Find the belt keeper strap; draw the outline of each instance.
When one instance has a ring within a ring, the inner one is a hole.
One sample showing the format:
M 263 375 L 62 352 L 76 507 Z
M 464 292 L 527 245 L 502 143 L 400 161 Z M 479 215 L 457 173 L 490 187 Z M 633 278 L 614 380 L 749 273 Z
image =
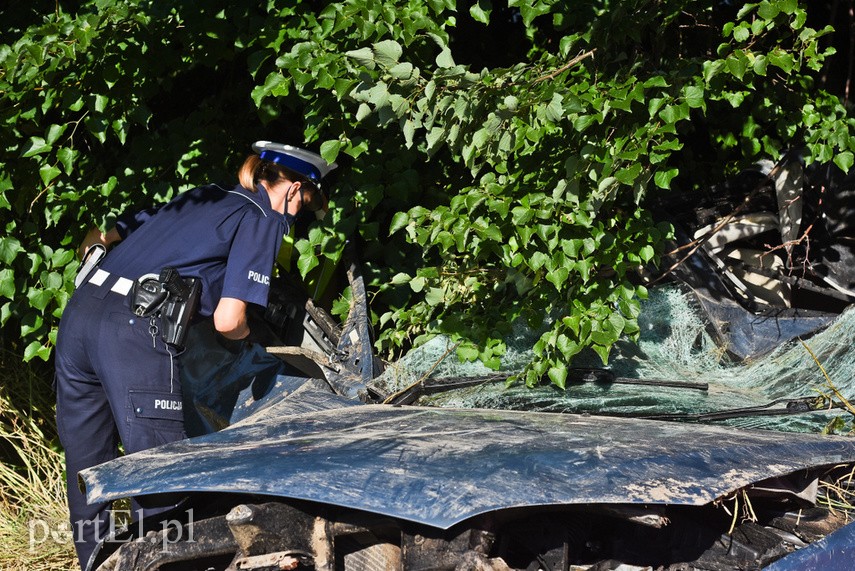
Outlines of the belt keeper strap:
M 117 293 L 121 295 L 127 295 L 130 291 L 134 282 L 131 280 L 123 277 L 119 277 L 116 282 L 111 288 L 111 291 Z
M 110 275 L 107 271 L 101 269 L 97 269 L 94 275 L 90 278 L 89 282 L 97 286 L 101 286 Z

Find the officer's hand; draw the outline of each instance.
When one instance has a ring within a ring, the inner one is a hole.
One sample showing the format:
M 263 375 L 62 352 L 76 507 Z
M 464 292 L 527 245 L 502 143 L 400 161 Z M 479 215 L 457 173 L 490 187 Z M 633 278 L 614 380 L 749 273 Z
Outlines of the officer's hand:
M 100 244 L 106 247 L 122 239 L 115 228 L 112 228 L 105 233 L 96 227 L 94 227 L 89 230 L 77 252 L 80 259 L 83 259 L 87 251 L 95 244 Z

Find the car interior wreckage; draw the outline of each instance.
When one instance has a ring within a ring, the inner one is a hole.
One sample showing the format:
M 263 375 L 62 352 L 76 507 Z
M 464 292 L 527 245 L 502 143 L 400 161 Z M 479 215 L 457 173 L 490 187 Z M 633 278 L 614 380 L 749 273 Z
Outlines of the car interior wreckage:
M 450 357 L 451 340 L 437 337 L 391 364 L 375 357 L 365 289 L 354 243 L 339 269 L 351 290 L 350 311 L 342 326 L 285 275 L 275 286 L 263 320 L 268 341 L 235 352 L 190 340 L 182 378 L 188 438 L 92 467 L 79 475 L 90 502 L 156 494 L 174 494 L 177 504 L 173 512 L 122 527 L 100 545 L 88 567 L 92 570 L 416 570 L 799 569 L 851 569 L 855 560 L 855 524 L 850 523 L 855 480 L 855 438 L 825 433 L 853 411 L 845 397 L 855 392 L 853 339 L 855 182 L 829 166 L 805 166 L 796 152 L 773 164 L 761 164 L 684 205 L 674 196 L 664 202 L 676 231 L 675 252 L 662 263 L 668 279 L 653 279 L 640 321 L 641 337 L 637 343 L 618 342 L 608 368 L 581 360 L 564 391 L 547 385 L 530 389 L 505 382 L 529 357 L 533 331 L 514 331 L 500 372 Z M 190 336 L 214 336 L 213 330 L 197 326 Z M 192 355 L 196 345 L 206 347 L 204 355 Z

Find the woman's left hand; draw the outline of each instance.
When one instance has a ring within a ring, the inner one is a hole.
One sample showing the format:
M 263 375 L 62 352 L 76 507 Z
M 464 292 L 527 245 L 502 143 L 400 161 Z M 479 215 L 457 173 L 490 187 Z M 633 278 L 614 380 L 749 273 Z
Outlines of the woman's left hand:
M 102 232 L 99 228 L 93 227 L 88 232 L 78 250 L 78 255 L 81 259 L 85 256 L 87 251 L 95 244 L 100 244 L 106 247 L 115 242 L 120 240 L 121 238 L 116 229 L 112 228 L 106 233 Z

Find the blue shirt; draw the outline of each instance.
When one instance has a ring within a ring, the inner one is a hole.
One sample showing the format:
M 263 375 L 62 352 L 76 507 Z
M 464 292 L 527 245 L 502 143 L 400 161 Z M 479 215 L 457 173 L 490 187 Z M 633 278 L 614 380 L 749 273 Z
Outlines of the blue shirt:
M 100 267 L 111 273 L 134 280 L 146 274 L 159 274 L 164 267 L 175 267 L 182 277 L 196 277 L 201 279 L 202 285 L 199 313 L 203 316 L 211 316 L 221 297 L 234 298 L 266 307 L 272 270 L 283 236 L 288 233 L 290 224 L 284 215 L 273 210 L 266 190 L 260 184 L 254 193 L 240 186 L 228 190 L 216 185 L 207 185 L 184 192 L 159 208 L 120 217 L 115 226 L 123 240 L 106 256 Z

